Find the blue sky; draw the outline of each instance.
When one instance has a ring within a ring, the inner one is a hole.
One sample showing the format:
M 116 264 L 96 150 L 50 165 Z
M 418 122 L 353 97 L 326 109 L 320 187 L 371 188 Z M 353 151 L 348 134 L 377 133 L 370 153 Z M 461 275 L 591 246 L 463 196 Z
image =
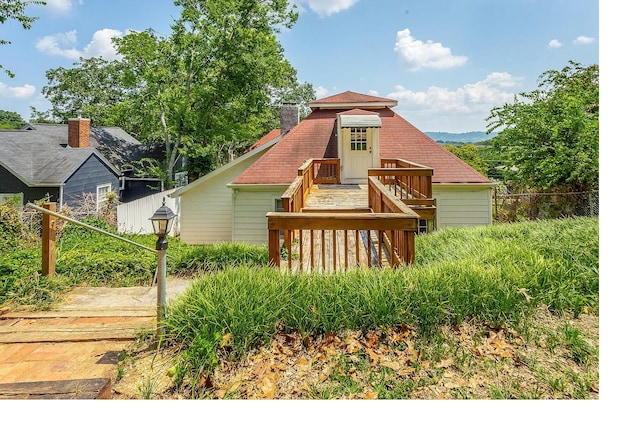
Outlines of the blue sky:
M 561 69 L 571 60 L 587 65 L 599 63 L 599 5 L 597 0 L 297 0 L 301 16 L 294 28 L 279 35 L 286 57 L 298 71 L 299 80 L 312 83 L 319 98 L 348 90 L 397 99 L 399 104 L 394 110 L 423 131 L 463 132 L 486 129 L 486 119 L 491 108 L 512 101 L 514 94 L 535 89 L 540 74 L 549 69 Z M 169 34 L 171 22 L 180 13 L 171 0 L 48 0 L 47 6 L 29 6 L 27 14 L 39 17 L 30 30 L 23 30 L 15 20 L 0 26 L 0 39 L 11 40 L 11 45 L 0 46 L 0 63 L 17 75 L 12 79 L 0 74 L 0 109 L 15 111 L 28 120 L 31 105 L 40 110 L 48 110 L 49 104 L 41 95 L 47 69 L 61 67 L 70 68 L 79 57 L 99 56 L 114 58 L 110 39 L 127 31 L 153 28 L 162 34 Z

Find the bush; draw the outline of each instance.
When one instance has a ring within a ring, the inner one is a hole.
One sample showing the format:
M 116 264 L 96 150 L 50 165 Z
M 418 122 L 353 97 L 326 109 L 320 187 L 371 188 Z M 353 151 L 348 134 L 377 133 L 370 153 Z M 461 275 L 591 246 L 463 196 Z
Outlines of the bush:
M 0 203 L 0 248 L 4 246 L 12 246 L 19 242 L 22 237 L 24 229 L 20 212 L 17 208 L 10 203 Z

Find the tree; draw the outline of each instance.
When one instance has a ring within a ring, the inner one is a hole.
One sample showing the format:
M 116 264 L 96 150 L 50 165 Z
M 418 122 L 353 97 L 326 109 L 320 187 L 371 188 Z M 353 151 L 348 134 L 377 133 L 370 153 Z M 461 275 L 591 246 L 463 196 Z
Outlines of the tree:
M 43 111 L 37 110 L 37 108 L 33 106 L 30 106 L 30 123 L 43 123 L 60 124 L 64 123 L 61 121 L 56 119 L 53 115 L 51 110 L 47 110 Z
M 22 25 L 23 29 L 30 29 L 33 22 L 39 18 L 36 17 L 29 17 L 24 14 L 24 10 L 26 6 L 31 4 L 36 5 L 45 5 L 45 1 L 35 0 L 1 0 L 0 5 L 0 24 L 4 24 L 6 22 L 12 20 L 17 20 Z M 9 40 L 0 39 L 0 45 L 12 44 Z M 9 77 L 13 78 L 14 74 L 9 70 L 5 68 L 5 72 Z M 0 64 L 0 70 L 4 67 Z
M 489 166 L 481 156 L 478 146 L 474 144 L 464 144 L 462 145 L 443 145 L 446 149 L 479 172 L 486 176 L 488 175 Z
M 0 129 L 19 129 L 25 124 L 26 124 L 22 117 L 18 113 L 4 110 L 0 110 Z
M 499 130 L 498 135 L 492 140 L 493 148 L 505 156 L 504 170 L 506 179 L 519 186 L 547 190 L 561 187 L 573 191 L 583 191 L 597 188 L 599 173 L 599 69 L 597 64 L 585 67 L 571 60 L 561 71 L 551 70 L 544 72 L 539 78 L 538 89 L 516 96 L 513 103 L 492 109 L 488 118 L 488 132 Z
M 81 58 L 79 62 L 74 63 L 74 67 L 67 69 L 61 67 L 47 70 L 45 74 L 49 83 L 43 87 L 42 93 L 52 103 L 51 116 L 64 123 L 68 118 L 80 115 L 91 118 L 93 124 L 99 126 L 114 125 L 121 117 L 122 104 L 126 104 L 131 91 L 135 90 L 133 83 L 128 81 L 123 63 L 116 60 L 111 62 L 100 57 L 87 59 Z
M 79 109 L 95 123 L 118 125 L 141 141 L 163 145 L 166 153 L 164 177 L 172 177 L 180 157 L 187 158 L 191 179 L 196 178 L 225 162 L 272 128 L 278 115 L 276 108 L 279 102 L 314 99 L 311 84 L 298 84 L 295 70 L 285 58 L 275 34 L 282 28 L 290 28 L 298 18 L 285 0 L 177 0 L 176 4 L 182 7 L 181 16 L 174 22 L 170 36 L 162 36 L 150 29 L 113 39 L 122 59 L 110 62 L 99 59 L 79 61 L 74 69 L 60 68 L 46 72 L 49 82 L 42 92 L 51 101 L 56 118 L 74 116 Z

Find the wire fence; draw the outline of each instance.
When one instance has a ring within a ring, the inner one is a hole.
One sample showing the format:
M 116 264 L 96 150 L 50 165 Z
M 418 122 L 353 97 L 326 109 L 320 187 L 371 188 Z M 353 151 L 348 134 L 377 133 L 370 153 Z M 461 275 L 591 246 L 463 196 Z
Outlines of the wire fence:
M 529 220 L 552 219 L 580 216 L 599 217 L 599 191 L 589 191 L 587 192 L 549 193 L 494 194 L 494 216 L 496 222 L 511 222 L 525 219 Z
M 115 208 L 109 209 L 102 209 L 96 212 L 95 210 L 90 211 L 84 210 L 70 210 L 67 206 L 63 206 L 58 212 L 73 219 L 81 221 L 88 217 L 98 218 L 103 220 L 110 226 L 114 228 Z M 38 236 L 40 236 L 42 231 L 42 213 L 39 212 L 33 209 L 26 208 L 21 211 L 21 217 L 24 229 L 28 233 Z M 62 219 L 55 219 L 57 233 L 60 234 L 66 223 L 68 222 Z

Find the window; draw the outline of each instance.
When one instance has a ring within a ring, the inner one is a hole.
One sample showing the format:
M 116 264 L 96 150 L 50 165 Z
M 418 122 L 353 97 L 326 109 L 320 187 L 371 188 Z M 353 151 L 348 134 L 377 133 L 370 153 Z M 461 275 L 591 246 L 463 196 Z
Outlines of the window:
M 418 229 L 417 233 L 420 234 L 424 234 L 428 233 L 428 223 L 427 219 L 424 219 L 422 218 L 418 220 Z
M 275 212 L 284 212 L 284 209 L 282 200 L 281 198 L 279 199 L 275 199 Z M 280 240 L 284 239 L 284 230 L 280 230 Z
M 367 128 L 361 127 L 356 128 L 350 128 L 350 143 L 351 151 L 367 151 Z
M 112 191 L 111 190 L 111 184 L 105 184 L 97 186 L 96 196 L 97 204 L 97 210 L 99 210 L 102 204 L 104 204 L 107 200 L 107 194 Z

